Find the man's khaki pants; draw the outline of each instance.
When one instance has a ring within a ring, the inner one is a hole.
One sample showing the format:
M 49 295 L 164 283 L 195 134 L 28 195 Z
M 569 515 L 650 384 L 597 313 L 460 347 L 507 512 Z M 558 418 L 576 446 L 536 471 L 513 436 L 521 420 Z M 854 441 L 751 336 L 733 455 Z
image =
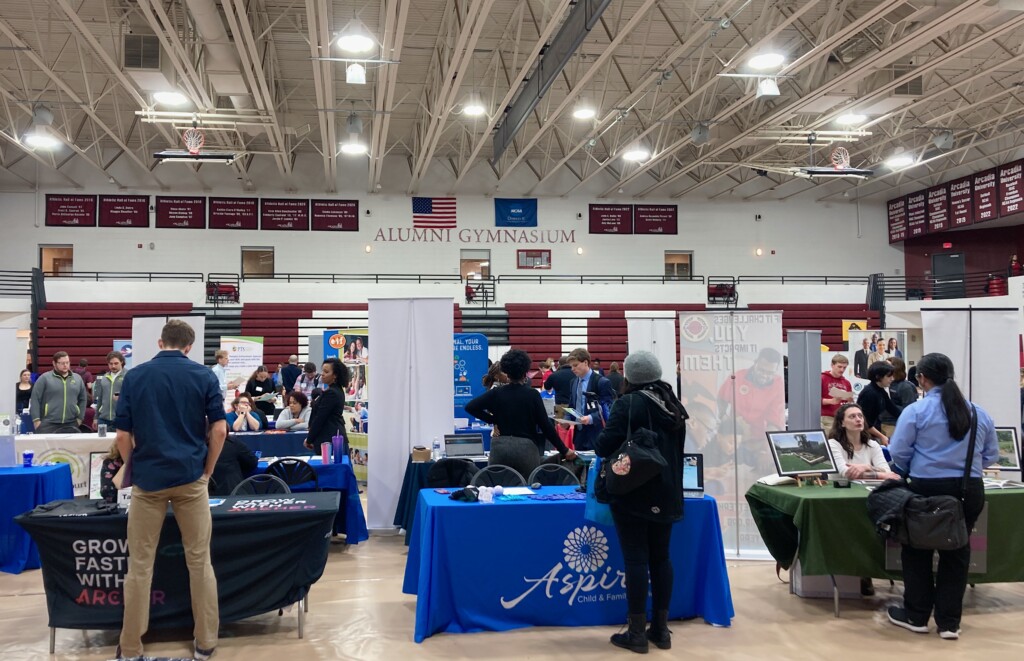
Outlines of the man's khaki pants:
M 128 517 L 129 564 L 124 586 L 124 617 L 120 640 L 122 657 L 142 656 L 142 637 L 148 630 L 152 580 L 155 558 L 161 531 L 165 521 L 168 501 L 172 504 L 175 518 L 181 533 L 190 580 L 191 603 L 195 625 L 194 634 L 197 646 L 203 649 L 215 649 L 218 640 L 219 616 L 217 583 L 210 559 L 211 517 L 208 495 L 208 479 L 202 478 L 192 483 L 149 493 L 133 485 Z
M 820 422 L 823 430 L 827 435 L 831 429 L 833 425 L 834 421 L 834 416 L 825 416 L 821 415 L 820 418 Z

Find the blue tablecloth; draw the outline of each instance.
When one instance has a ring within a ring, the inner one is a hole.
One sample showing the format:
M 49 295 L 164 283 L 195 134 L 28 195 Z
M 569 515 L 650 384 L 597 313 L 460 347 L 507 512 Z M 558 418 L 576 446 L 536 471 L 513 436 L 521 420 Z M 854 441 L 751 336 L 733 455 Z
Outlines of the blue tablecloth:
M 40 568 L 39 554 L 35 544 L 23 529 L 12 521 L 14 517 L 50 501 L 73 498 L 73 489 L 70 466 L 64 462 L 51 466 L 0 468 L 0 571 L 17 574 L 26 569 Z
M 469 427 L 455 428 L 454 433 L 458 435 L 469 434 L 481 434 L 484 448 L 485 451 L 489 451 L 492 431 L 492 427 L 488 426 L 483 426 L 481 427 Z
M 307 456 L 312 455 L 313 451 L 306 448 L 303 443 L 307 437 L 307 432 L 301 431 L 299 432 L 276 432 L 272 433 L 264 432 L 232 432 L 231 436 L 249 447 L 253 452 L 260 451 L 263 456 Z
M 317 484 L 322 491 L 341 491 L 342 499 L 333 532 L 346 535 L 346 543 L 355 544 L 368 539 L 368 532 L 357 483 L 348 457 L 344 457 L 341 464 L 323 464 L 318 457 L 312 457 L 309 462 L 317 474 Z M 313 481 L 290 487 L 293 492 L 308 492 L 314 489 Z M 256 473 L 265 473 L 269 464 L 261 459 L 257 466 Z
M 499 631 L 531 626 L 581 626 L 622 624 L 626 619 L 623 561 L 614 529 L 583 520 L 584 500 L 526 500 L 488 504 L 458 502 L 428 489 L 419 493 L 414 536 L 408 553 L 403 592 L 417 595 L 414 639 L 417 643 L 437 632 Z M 716 502 L 708 497 L 685 500 L 685 518 L 674 527 L 671 552 L 676 577 L 670 609 L 670 619 L 700 616 L 708 623 L 728 627 L 734 614 Z M 545 487 L 540 494 L 571 494 L 573 487 Z

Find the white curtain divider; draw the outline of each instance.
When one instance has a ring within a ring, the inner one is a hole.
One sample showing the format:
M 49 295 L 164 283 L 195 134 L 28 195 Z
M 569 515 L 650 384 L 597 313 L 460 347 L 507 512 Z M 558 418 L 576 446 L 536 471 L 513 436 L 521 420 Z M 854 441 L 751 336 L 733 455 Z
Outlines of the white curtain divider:
M 957 383 L 968 398 L 981 406 L 991 415 L 997 426 L 1014 427 L 1020 425 L 1019 378 L 1017 363 L 1019 336 L 1019 309 L 964 308 L 960 309 L 921 309 L 925 353 L 939 352 L 949 356 L 954 365 Z
M 373 352 L 370 366 L 372 378 L 368 379 L 369 399 L 374 403 L 369 428 L 369 446 L 372 462 L 368 471 L 368 527 L 375 531 L 394 531 L 393 521 L 410 452 L 415 445 L 430 446 L 434 437 L 442 439 L 444 434 L 452 432 L 454 397 L 452 382 L 453 331 L 453 298 L 419 298 L 415 299 L 369 299 L 369 330 Z
M 23 348 L 24 344 L 18 341 L 16 328 L 0 327 L 0 369 L 0 373 L 12 376 L 8 381 L 18 382 L 21 370 L 26 366 L 26 354 Z M 10 427 L 0 429 L 0 435 L 16 434 L 19 427 L 18 416 L 22 411 L 15 410 L 16 404 L 15 389 L 13 386 L 0 391 L 0 414 L 10 415 Z M 51 361 L 45 356 L 40 356 L 41 367 Z
M 187 356 L 192 360 L 200 364 L 204 364 L 205 314 L 190 314 L 182 315 L 134 316 L 132 320 L 132 336 L 133 366 L 137 366 L 153 358 L 159 351 L 158 342 L 163 327 L 170 319 L 176 319 L 184 321 L 192 327 L 195 333 L 195 340 L 192 350 Z
M 662 380 L 671 385 L 675 390 L 676 378 L 675 370 L 676 360 L 676 339 L 675 328 L 676 322 L 674 318 L 627 318 L 628 352 L 649 351 L 657 357 L 662 369 Z

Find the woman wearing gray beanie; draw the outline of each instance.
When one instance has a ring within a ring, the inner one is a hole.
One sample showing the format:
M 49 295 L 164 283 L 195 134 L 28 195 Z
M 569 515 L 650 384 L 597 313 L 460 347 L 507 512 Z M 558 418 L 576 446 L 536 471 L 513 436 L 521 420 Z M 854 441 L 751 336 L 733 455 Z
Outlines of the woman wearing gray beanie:
M 683 515 L 682 472 L 687 413 L 669 385 L 662 380 L 661 366 L 656 356 L 646 351 L 637 351 L 625 358 L 623 395 L 613 405 L 607 424 L 595 443 L 595 453 L 606 460 L 618 450 L 632 430 L 649 429 L 657 435 L 657 446 L 668 463 L 662 475 L 623 495 L 609 495 L 609 502 L 625 563 L 628 616 L 628 631 L 611 636 L 612 644 L 639 653 L 647 653 L 649 641 L 662 649 L 671 649 L 671 637 L 667 624 L 673 581 L 673 571 L 669 551 L 673 523 Z M 652 617 L 650 627 L 646 631 L 648 585 L 652 596 Z

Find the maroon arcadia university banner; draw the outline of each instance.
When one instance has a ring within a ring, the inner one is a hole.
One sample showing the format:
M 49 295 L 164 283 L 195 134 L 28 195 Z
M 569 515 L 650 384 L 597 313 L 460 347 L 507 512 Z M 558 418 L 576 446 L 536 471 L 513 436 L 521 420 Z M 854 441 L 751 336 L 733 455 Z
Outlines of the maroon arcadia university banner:
M 594 234 L 633 234 L 633 205 L 608 205 L 590 204 L 589 209 L 589 233 Z
M 927 230 L 927 216 L 926 191 L 920 191 L 906 196 L 906 220 L 908 236 L 913 237 L 924 235 Z
M 907 236 L 906 197 L 902 197 L 894 200 L 890 200 L 887 204 L 887 211 L 889 231 L 889 242 L 893 243 L 905 240 Z
M 82 227 L 96 227 L 96 215 L 97 199 L 95 195 L 74 195 L 46 194 L 46 211 L 45 226 Z
M 313 231 L 359 231 L 359 202 L 355 200 L 343 200 L 315 199 L 311 201 L 312 227 Z
M 979 223 L 996 219 L 998 215 L 998 198 L 997 175 L 996 168 L 982 172 L 973 175 L 974 222 Z
M 177 197 L 157 196 L 155 204 L 156 228 L 173 228 L 206 229 L 206 197 Z
M 258 229 L 258 198 L 224 198 L 210 197 L 209 202 L 209 229 L 239 229 L 254 230 Z
M 951 228 L 961 227 L 971 225 L 974 221 L 973 204 L 972 177 L 968 176 L 949 182 L 949 219 Z
M 263 198 L 260 202 L 261 230 L 278 230 L 309 231 L 309 199 L 269 199 Z
M 634 205 L 634 234 L 678 234 L 678 205 Z
M 999 181 L 1000 217 L 1005 217 L 1019 213 L 1024 210 L 1022 206 L 1022 194 L 1024 194 L 1024 181 L 1022 181 L 1022 166 L 1024 166 L 1024 160 L 1020 160 L 1001 166 L 998 175 Z
M 947 183 L 928 189 L 927 194 L 927 232 L 936 232 L 943 231 L 949 228 L 949 191 Z
M 149 203 L 150 199 L 148 195 L 117 196 L 113 195 L 99 195 L 99 227 L 110 227 L 149 228 Z

